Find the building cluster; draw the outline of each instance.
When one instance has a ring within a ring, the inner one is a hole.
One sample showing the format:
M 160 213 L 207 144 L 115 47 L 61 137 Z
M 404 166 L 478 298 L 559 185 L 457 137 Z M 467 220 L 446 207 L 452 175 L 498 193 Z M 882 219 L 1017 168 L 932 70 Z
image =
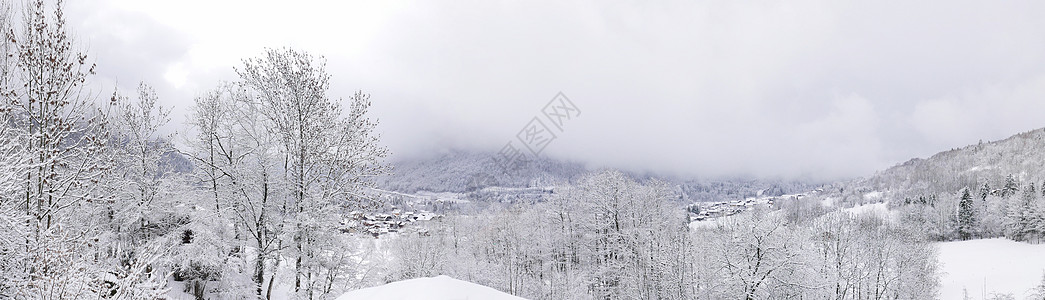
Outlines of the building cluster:
M 690 221 L 701 221 L 730 216 L 738 214 L 752 209 L 759 206 L 773 208 L 774 202 L 784 200 L 792 200 L 801 198 L 805 196 L 804 194 L 797 194 L 795 195 L 789 195 L 770 197 L 749 198 L 740 200 L 725 201 L 717 202 L 699 202 L 691 204 L 687 209 Z
M 341 231 L 348 233 L 353 233 L 368 234 L 377 237 L 384 234 L 411 231 L 416 231 L 422 234 L 426 231 L 423 227 L 413 226 L 416 223 L 441 219 L 442 215 L 422 210 L 418 211 L 404 211 L 398 208 L 387 212 L 368 212 L 352 211 L 341 223 Z

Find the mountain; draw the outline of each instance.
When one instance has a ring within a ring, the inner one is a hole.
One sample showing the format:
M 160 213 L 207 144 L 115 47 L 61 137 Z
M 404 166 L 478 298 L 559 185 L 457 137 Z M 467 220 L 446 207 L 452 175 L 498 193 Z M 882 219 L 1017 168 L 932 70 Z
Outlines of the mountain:
M 963 188 L 967 187 L 976 192 L 985 184 L 989 185 L 989 190 L 996 193 L 1006 182 L 1010 175 L 1021 185 L 1037 182 L 1045 179 L 1045 129 L 1035 129 L 1000 140 L 986 143 L 982 142 L 960 148 L 942 152 L 925 159 L 916 158 L 879 172 L 870 177 L 833 185 L 827 195 L 836 197 L 844 203 L 857 204 L 869 202 L 902 200 L 906 198 L 955 195 Z
M 451 150 L 430 156 L 392 160 L 393 174 L 376 178 L 378 188 L 405 193 L 415 193 L 420 191 L 437 192 L 456 192 L 461 193 L 488 186 L 511 187 L 515 188 L 568 183 L 587 171 L 586 165 L 580 163 L 563 161 L 540 156 L 526 163 L 520 164 L 519 168 L 508 171 L 495 161 L 499 154 L 492 152 L 479 152 L 460 150 Z
M 583 163 L 567 161 L 542 156 L 522 164 L 518 169 L 507 172 L 496 163 L 497 153 L 459 150 L 452 150 L 429 156 L 392 160 L 394 174 L 380 177 L 375 180 L 378 188 L 402 193 L 435 192 L 469 193 L 489 187 L 517 188 L 542 187 L 573 183 L 584 174 L 599 170 Z M 639 182 L 658 179 L 675 186 L 680 202 L 727 201 L 759 196 L 775 196 L 806 191 L 818 186 L 807 182 L 750 178 L 704 178 L 677 176 L 652 172 L 625 172 L 628 176 Z

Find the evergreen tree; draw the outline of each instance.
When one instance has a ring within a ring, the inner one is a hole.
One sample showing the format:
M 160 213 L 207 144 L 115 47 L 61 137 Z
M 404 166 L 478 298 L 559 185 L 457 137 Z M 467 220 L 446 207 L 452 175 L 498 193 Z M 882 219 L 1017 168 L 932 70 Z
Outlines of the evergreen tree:
M 1033 293 L 1029 299 L 1041 300 L 1045 300 L 1045 274 L 1043 274 L 1043 275 L 1040 282 L 1038 286 L 1035 287 L 1032 291 Z
M 985 202 L 990 193 L 990 187 L 989 185 L 986 181 L 981 187 L 979 193 L 980 199 Z
M 1045 182 L 1044 180 L 1041 186 L 1042 187 L 1041 191 L 1041 195 L 1044 196 L 1045 196 Z
M 972 197 L 967 187 L 962 190 L 962 195 L 958 205 L 957 213 L 958 233 L 962 240 L 967 240 L 971 238 L 976 227 L 975 213 L 975 208 Z
M 1036 237 L 1037 229 L 1036 206 L 1037 194 L 1031 184 L 1024 192 L 1023 196 L 1019 200 L 1012 203 L 1009 210 L 1008 219 L 1008 237 L 1017 241 L 1026 241 Z
M 1006 183 L 1005 184 L 1001 191 L 1001 197 L 1006 198 L 1014 195 L 1019 189 L 1019 185 L 1013 175 L 1009 174 L 1006 179 Z

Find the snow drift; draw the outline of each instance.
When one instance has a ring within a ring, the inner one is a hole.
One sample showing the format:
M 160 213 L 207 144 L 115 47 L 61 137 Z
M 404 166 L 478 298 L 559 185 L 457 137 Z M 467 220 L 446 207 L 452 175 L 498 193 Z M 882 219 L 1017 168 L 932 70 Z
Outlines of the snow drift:
M 942 299 L 962 299 L 964 290 L 967 290 L 971 298 L 977 299 L 997 293 L 1014 295 L 1018 299 L 1023 299 L 1031 294 L 1031 290 L 1040 282 L 1045 268 L 1045 245 L 1037 245 L 996 238 L 976 240 L 939 243 L 940 247 L 939 259 L 942 264 Z
M 441 300 L 475 299 L 496 300 L 525 300 L 525 299 L 498 291 L 492 288 L 456 279 L 444 275 L 430 278 L 419 278 L 389 283 L 384 285 L 352 291 L 342 295 L 336 300 L 414 300 L 418 299 Z

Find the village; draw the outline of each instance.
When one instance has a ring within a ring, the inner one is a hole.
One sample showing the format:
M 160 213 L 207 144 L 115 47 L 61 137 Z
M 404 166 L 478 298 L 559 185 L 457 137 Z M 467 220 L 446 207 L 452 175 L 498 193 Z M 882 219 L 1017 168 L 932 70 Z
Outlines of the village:
M 346 218 L 341 221 L 341 231 L 347 233 L 354 233 L 369 234 L 376 238 L 384 234 L 404 232 L 415 232 L 422 235 L 427 235 L 427 229 L 423 226 L 410 226 L 416 223 L 442 219 L 443 215 L 437 214 L 423 210 L 413 211 L 405 211 L 399 208 L 393 208 L 391 212 L 385 213 L 366 212 L 356 211 L 350 212 Z
M 805 194 L 794 194 L 792 195 L 751 197 L 744 199 L 727 201 L 709 202 L 698 202 L 691 204 L 686 208 L 690 222 L 712 220 L 718 218 L 731 216 L 760 207 L 775 209 L 774 203 L 779 203 L 779 201 L 795 200 L 800 199 L 806 196 Z

